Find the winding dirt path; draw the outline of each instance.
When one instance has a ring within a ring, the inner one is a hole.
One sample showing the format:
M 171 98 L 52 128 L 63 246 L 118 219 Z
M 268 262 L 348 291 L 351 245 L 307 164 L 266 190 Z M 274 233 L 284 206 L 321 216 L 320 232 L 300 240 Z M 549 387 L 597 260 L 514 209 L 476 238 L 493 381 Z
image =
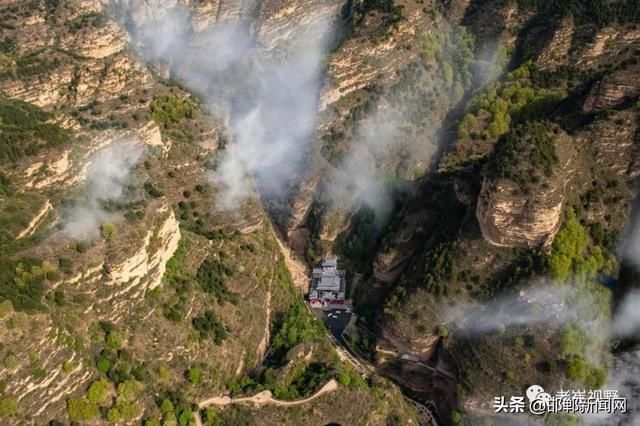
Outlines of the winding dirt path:
M 234 404 L 252 404 L 258 406 L 266 405 L 287 406 L 295 406 L 304 404 L 313 400 L 327 393 L 335 391 L 338 387 L 338 384 L 333 378 L 314 394 L 304 399 L 292 401 L 285 401 L 274 399 L 271 391 L 267 390 L 254 395 L 250 397 L 232 398 L 227 396 L 211 398 L 203 401 L 198 404 L 199 410 L 210 406 L 215 406 L 222 407 Z

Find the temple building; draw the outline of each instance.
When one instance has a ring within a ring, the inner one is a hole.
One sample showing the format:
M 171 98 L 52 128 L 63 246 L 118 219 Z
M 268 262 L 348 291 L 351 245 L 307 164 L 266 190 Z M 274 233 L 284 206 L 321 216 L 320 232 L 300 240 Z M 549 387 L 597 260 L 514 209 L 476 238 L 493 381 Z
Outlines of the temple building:
M 345 302 L 346 286 L 345 271 L 337 269 L 337 259 L 326 258 L 322 260 L 321 268 L 314 268 L 312 273 L 309 297 L 309 303 L 312 308 L 333 309 L 337 309 L 346 308 Z

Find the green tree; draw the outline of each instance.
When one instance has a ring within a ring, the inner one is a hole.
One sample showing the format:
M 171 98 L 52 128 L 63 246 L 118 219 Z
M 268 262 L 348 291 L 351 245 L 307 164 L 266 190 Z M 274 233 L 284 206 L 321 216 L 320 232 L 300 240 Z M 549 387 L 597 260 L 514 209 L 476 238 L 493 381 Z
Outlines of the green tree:
M 109 400 L 110 382 L 103 378 L 93 382 L 89 387 L 87 394 L 87 399 L 91 402 L 95 404 L 102 405 L 106 404 Z
M 196 366 L 194 366 L 189 369 L 187 373 L 187 377 L 190 382 L 194 384 L 199 384 L 202 380 L 202 369 Z
M 140 382 L 133 380 L 126 380 L 118 385 L 117 389 L 118 399 L 125 401 L 135 401 L 139 394 L 142 388 L 142 386 Z
M 175 410 L 174 406 L 170 399 L 164 399 L 161 404 L 160 406 L 160 410 L 164 413 L 174 412 Z
M 108 240 L 112 238 L 117 233 L 117 229 L 115 225 L 110 222 L 106 222 L 101 225 L 101 233 L 103 237 L 104 238 Z
M 193 416 L 192 412 L 188 410 L 183 410 L 180 414 L 178 418 L 178 422 L 180 426 L 188 426 L 192 420 Z
M 451 413 L 451 421 L 453 425 L 457 425 L 461 423 L 463 418 L 463 414 L 456 410 L 453 410 Z
M 439 324 L 437 327 L 437 331 L 439 336 L 442 337 L 447 337 L 449 334 L 449 329 L 446 324 Z
M 574 326 L 568 325 L 563 328 L 560 335 L 560 339 L 559 344 L 561 352 L 565 355 L 578 355 L 583 353 L 586 342 L 586 338 L 583 332 Z
M 585 360 L 578 356 L 574 356 L 567 364 L 567 377 L 573 380 L 584 381 L 589 373 L 589 367 Z
M 103 356 L 99 356 L 96 360 L 96 366 L 98 370 L 105 374 L 108 373 L 111 368 L 111 361 L 105 357 Z
M 13 354 L 9 354 L 7 355 L 6 355 L 3 361 L 3 363 L 4 367 L 8 369 L 12 369 L 16 367 L 17 363 L 17 357 Z
M 548 261 L 549 268 L 554 278 L 563 281 L 569 278 L 575 260 L 583 256 L 588 244 L 588 235 L 586 231 L 578 221 L 573 209 L 567 209 L 565 224 L 555 237 L 552 247 L 552 252 Z
M 101 414 L 97 405 L 83 398 L 76 397 L 72 397 L 67 400 L 67 414 L 70 421 L 74 422 L 91 420 L 96 418 Z
M 162 426 L 161 420 L 157 418 L 146 418 L 144 422 L 144 426 Z
M 123 343 L 123 338 L 121 334 L 116 331 L 112 330 L 108 332 L 107 333 L 105 337 L 105 342 L 110 348 L 115 349 L 119 349 L 122 347 Z
M 111 422 L 116 423 L 128 420 L 134 419 L 140 416 L 141 412 L 141 407 L 137 402 L 123 401 L 117 401 L 116 404 L 107 411 L 107 419 Z
M 444 79 L 447 85 L 451 85 L 453 83 L 454 75 L 454 70 L 452 66 L 448 62 L 444 61 L 442 64 L 442 70 Z

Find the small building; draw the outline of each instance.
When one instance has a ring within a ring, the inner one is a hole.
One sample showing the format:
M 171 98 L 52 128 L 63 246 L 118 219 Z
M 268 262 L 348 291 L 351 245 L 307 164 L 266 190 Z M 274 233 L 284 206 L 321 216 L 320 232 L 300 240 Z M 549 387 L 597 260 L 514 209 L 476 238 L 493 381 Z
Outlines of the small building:
M 309 303 L 312 308 L 333 309 L 346 309 L 347 307 L 345 303 L 346 287 L 345 271 L 337 269 L 337 260 L 332 258 L 326 258 L 322 260 L 320 268 L 314 268 L 312 273 L 309 297 Z

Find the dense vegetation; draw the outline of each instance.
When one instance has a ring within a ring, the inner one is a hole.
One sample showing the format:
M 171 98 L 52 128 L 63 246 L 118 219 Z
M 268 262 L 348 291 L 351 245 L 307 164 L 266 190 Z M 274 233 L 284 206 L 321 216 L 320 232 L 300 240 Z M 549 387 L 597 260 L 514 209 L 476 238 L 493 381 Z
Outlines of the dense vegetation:
M 458 132 L 460 137 L 476 139 L 496 138 L 507 132 L 513 119 L 523 121 L 531 117 L 535 117 L 555 103 L 561 98 L 560 94 L 547 89 L 535 87 L 531 81 L 531 74 L 535 67 L 532 63 L 527 63 L 507 75 L 504 82 L 495 84 L 486 89 L 471 102 L 466 115 L 459 126 Z
M 325 331 L 321 323 L 309 313 L 302 303 L 296 302 L 287 310 L 286 315 L 274 326 L 277 330 L 272 339 L 270 351 L 273 360 L 282 360 L 288 351 L 297 345 L 309 341 L 319 339 L 324 336 Z
M 186 256 L 189 247 L 187 240 L 182 239 L 178 248 L 171 259 L 167 263 L 164 280 L 174 291 L 174 295 L 163 306 L 163 313 L 166 318 L 175 323 L 180 322 L 185 318 L 189 303 L 187 296 L 196 286 L 204 293 L 212 296 L 212 302 L 216 301 L 221 304 L 228 302 L 237 303 L 239 299 L 237 295 L 229 291 L 225 283 L 226 278 L 232 276 L 235 271 L 222 260 L 217 258 L 208 258 L 202 262 L 195 273 L 185 268 Z M 193 328 L 201 338 L 213 341 L 217 346 L 228 336 L 228 329 L 219 319 L 214 310 L 210 309 L 190 320 Z
M 107 22 L 107 18 L 103 13 L 97 12 L 92 12 L 81 15 L 72 20 L 69 24 L 69 30 L 74 33 L 86 28 L 101 28 L 105 26 Z
M 535 65 L 528 62 L 506 75 L 503 81 L 494 83 L 484 89 L 472 99 L 466 110 L 466 114 L 458 126 L 458 139 L 454 148 L 443 160 L 443 166 L 447 169 L 465 164 L 469 162 L 484 158 L 492 149 L 497 139 L 508 132 L 514 126 L 534 118 L 543 117 L 551 112 L 553 108 L 563 97 L 563 93 L 538 86 L 532 81 L 532 75 L 537 74 Z
M 49 148 L 62 145 L 70 140 L 70 135 L 68 131 L 55 124 L 46 122 L 54 116 L 33 105 L 21 101 L 4 99 L 0 101 L 0 160 L 15 161 L 27 155 L 35 155 L 43 148 Z
M 640 4 L 635 0 L 622 0 L 618 1 L 600 0 L 565 0 L 561 1 L 551 0 L 508 0 L 519 5 L 520 7 L 534 9 L 541 17 L 558 16 L 566 16 L 570 15 L 574 17 L 578 23 L 583 24 L 593 23 L 599 26 L 609 25 L 615 23 L 640 22 Z
M 55 278 L 53 265 L 47 262 L 43 262 L 37 259 L 29 258 L 24 258 L 19 261 L 14 261 L 6 259 L 0 259 L 0 301 L 8 299 L 16 310 L 21 311 L 33 312 L 41 308 L 41 302 L 44 295 L 44 287 L 46 279 Z
M 150 105 L 151 116 L 157 123 L 167 128 L 172 124 L 174 124 L 184 119 L 189 119 L 193 118 L 197 110 L 197 105 L 189 98 L 184 98 L 174 94 L 161 94 L 156 96 Z
M 203 291 L 212 295 L 221 303 L 229 301 L 233 303 L 237 303 L 237 295 L 236 295 L 229 291 L 225 284 L 225 278 L 233 275 L 233 270 L 221 260 L 217 259 L 205 259 L 198 269 L 196 275 L 196 279 Z
M 573 277 L 582 281 L 595 277 L 596 273 L 604 268 L 608 269 L 612 268 L 606 258 L 602 248 L 597 245 L 592 244 L 588 231 L 578 222 L 575 212 L 570 208 L 566 213 L 566 217 L 564 226 L 557 234 L 552 247 L 552 251 L 549 257 L 549 269 L 555 279 L 564 281 L 571 277 Z
M 271 390 L 276 398 L 287 400 L 299 399 L 308 396 L 317 390 L 331 378 L 336 378 L 346 386 L 364 386 L 362 378 L 337 360 L 326 337 L 326 331 L 322 323 L 315 318 L 300 301 L 294 301 L 282 316 L 277 318 L 273 326 L 274 330 L 269 349 L 262 368 L 257 375 L 236 377 L 227 383 L 227 388 L 234 394 L 254 393 L 266 389 Z M 311 350 L 312 359 L 304 360 L 298 354 Z
M 398 23 L 403 19 L 403 6 L 395 4 L 395 0 L 364 0 L 360 2 L 349 2 L 352 6 L 350 16 L 351 26 L 355 28 L 361 25 L 367 15 L 378 12 L 381 16 L 381 21 L 369 35 L 374 40 L 382 38 L 389 34 L 389 29 Z
M 551 177 L 555 166 L 559 161 L 556 151 L 554 135 L 551 131 L 555 127 L 549 122 L 528 122 L 523 125 L 517 126 L 499 140 L 495 148 L 494 161 L 497 175 L 502 178 L 510 179 L 518 184 L 525 194 L 530 193 L 530 185 L 540 182 L 545 177 Z
M 210 310 L 203 313 L 204 314 L 193 318 L 192 323 L 194 328 L 199 334 L 202 339 L 212 339 L 216 345 L 220 345 L 227 336 L 228 333 L 226 328 L 217 318 L 217 317 L 213 311 Z
M 423 60 L 427 63 L 435 62 L 439 65 L 440 71 L 447 87 L 453 88 L 452 94 L 455 101 L 459 101 L 466 90 L 471 86 L 472 80 L 472 75 L 470 67 L 474 60 L 475 38 L 466 27 L 456 26 L 450 31 L 438 31 L 425 35 L 420 38 L 421 55 Z

